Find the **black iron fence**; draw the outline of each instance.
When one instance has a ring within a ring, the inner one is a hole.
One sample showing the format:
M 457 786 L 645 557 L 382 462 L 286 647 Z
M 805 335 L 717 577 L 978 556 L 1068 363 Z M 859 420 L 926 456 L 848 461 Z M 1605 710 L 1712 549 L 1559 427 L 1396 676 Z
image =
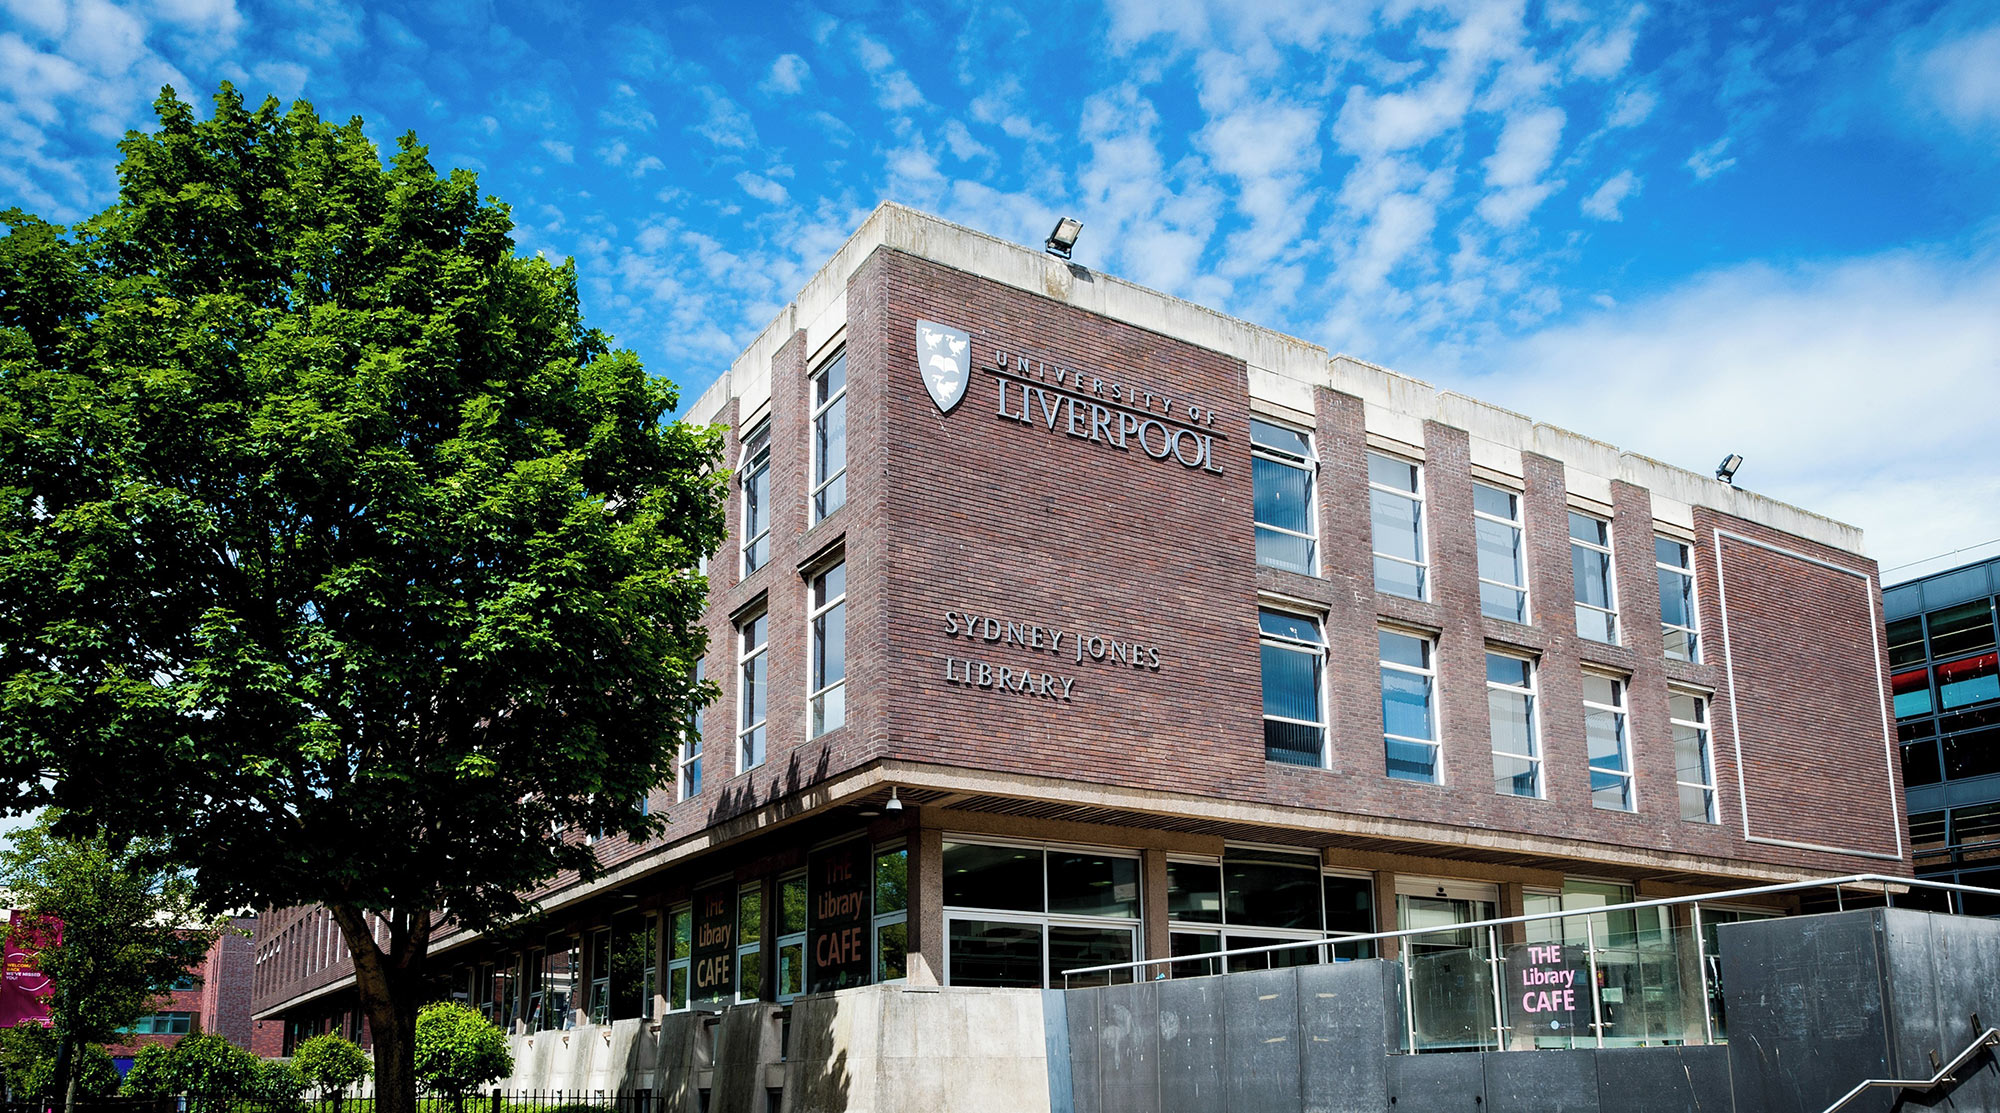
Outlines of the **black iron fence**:
M 418 1097 L 417 1113 L 664 1113 L 652 1090 L 635 1090 L 482 1090 L 459 1095 L 425 1094 Z M 375 1113 L 375 1098 L 337 1093 L 286 1098 L 251 1095 L 185 1095 L 165 1097 L 84 1098 L 78 1100 L 74 1113 Z M 63 1103 L 38 1101 L 0 1101 L 0 1113 L 63 1113 Z

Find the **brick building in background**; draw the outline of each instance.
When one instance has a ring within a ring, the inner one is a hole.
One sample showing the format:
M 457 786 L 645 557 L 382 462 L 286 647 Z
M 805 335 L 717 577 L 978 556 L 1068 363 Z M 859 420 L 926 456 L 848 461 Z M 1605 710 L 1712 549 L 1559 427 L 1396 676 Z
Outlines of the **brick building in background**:
M 260 1055 L 275 1055 L 279 1051 L 275 1028 L 266 1035 L 251 1017 L 251 959 L 257 922 L 253 915 L 231 918 L 230 929 L 221 936 L 200 962 L 175 986 L 159 1010 L 136 1025 L 125 1040 L 108 1048 L 122 1073 L 138 1050 L 149 1043 L 172 1044 L 192 1033 L 219 1034 L 232 1043 Z
M 730 535 L 711 561 L 707 675 L 723 692 L 654 806 L 671 820 L 657 842 L 603 841 L 608 876 L 588 886 L 563 876 L 541 893 L 544 923 L 505 944 L 458 932 L 433 943 L 443 988 L 519 1029 L 562 1028 L 881 981 L 994 986 L 1061 985 L 1065 968 L 1175 955 L 1174 977 L 1216 969 L 1204 952 L 1289 940 L 1868 872 L 1908 874 L 1875 567 L 1853 528 L 901 207 L 883 205 L 687 414 L 729 426 Z M 297 1036 L 334 1027 L 360 1035 L 345 948 L 322 910 L 289 908 L 259 920 L 255 1010 Z M 1647 1029 L 1641 971 L 1607 959 L 1606 987 L 1620 989 L 1620 1039 L 1680 1038 Z M 1690 926 L 1651 909 L 1620 929 L 1638 939 Z M 1777 900 L 1708 910 L 1708 922 L 1791 911 Z

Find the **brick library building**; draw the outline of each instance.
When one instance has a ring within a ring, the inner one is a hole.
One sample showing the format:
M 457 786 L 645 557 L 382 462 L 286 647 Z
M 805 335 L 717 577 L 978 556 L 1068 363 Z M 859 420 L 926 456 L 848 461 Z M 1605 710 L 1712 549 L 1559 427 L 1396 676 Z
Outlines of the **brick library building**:
M 523 1036 L 871 985 L 1045 987 L 1132 976 L 1066 970 L 1155 958 L 1144 978 L 1417 952 L 1434 944 L 1384 940 L 1204 958 L 1228 950 L 1858 874 L 1910 874 L 1877 574 L 1855 528 L 1144 288 L 893 205 L 881 206 L 687 413 L 728 428 L 732 489 L 725 546 L 710 559 L 706 676 L 722 691 L 651 804 L 671 821 L 657 841 L 599 840 L 604 878 L 549 886 L 537 925 L 492 940 L 460 931 L 432 944 L 442 987 Z M 259 917 L 256 1014 L 298 1036 L 361 1027 L 340 934 L 322 911 L 301 907 Z M 1597 978 L 1609 1008 L 1643 1012 L 1651 974 L 1608 958 Z M 1688 930 L 1685 905 L 1624 913 L 1610 929 L 1634 939 Z M 1799 911 L 1796 895 L 1702 907 L 1708 924 Z M 1633 1038 L 1675 1041 L 1637 1019 Z

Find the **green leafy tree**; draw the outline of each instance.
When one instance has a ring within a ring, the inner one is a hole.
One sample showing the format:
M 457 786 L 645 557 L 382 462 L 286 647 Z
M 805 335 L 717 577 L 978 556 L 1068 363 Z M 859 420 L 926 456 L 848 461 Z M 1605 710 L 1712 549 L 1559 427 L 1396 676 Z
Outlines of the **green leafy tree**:
M 50 1100 L 64 1096 L 55 1081 L 58 1052 L 56 1034 L 51 1030 L 36 1024 L 23 1024 L 13 1028 L 0 1029 L 0 1074 L 16 1099 Z M 108 1052 L 100 1045 L 86 1044 L 74 1051 L 76 1092 L 79 1099 L 103 1097 L 118 1093 L 119 1079 Z
M 512 1072 L 513 1062 L 505 1034 L 478 1011 L 454 1002 L 437 1002 L 422 1009 L 416 1024 L 416 1072 L 426 1090 L 451 1098 L 456 1109 L 465 1094 L 482 1084 L 501 1078 Z
M 153 1012 L 175 983 L 201 961 L 224 927 L 221 922 L 202 922 L 188 873 L 157 866 L 158 841 L 131 841 L 116 846 L 99 833 L 66 839 L 53 831 L 66 817 L 46 812 L 35 824 L 16 833 L 12 846 L 0 855 L 0 884 L 26 911 L 61 922 L 60 940 L 46 940 L 37 961 L 51 982 L 50 1014 L 58 1044 L 52 1096 L 66 1096 L 87 1056 L 79 1052 L 88 1045 L 114 1042 L 140 1018 Z
M 70 823 L 162 838 L 163 856 L 190 866 L 211 909 L 323 904 L 343 931 L 375 1042 L 379 1113 L 413 1113 L 415 1016 L 426 996 L 428 941 L 446 907 L 455 923 L 479 930 L 531 911 L 521 895 L 562 871 L 599 872 L 585 830 L 654 835 L 662 821 L 634 804 L 669 775 L 678 739 L 714 689 L 694 682 L 705 584 L 694 565 L 721 540 L 720 432 L 668 420 L 678 394 L 582 320 L 574 268 L 515 253 L 507 207 L 480 195 L 470 172 L 439 176 L 413 135 L 385 162 L 356 119 L 332 125 L 303 103 L 249 107 L 226 85 L 206 121 L 166 90 L 156 104 L 158 129 L 123 140 L 117 203 L 69 230 L 9 210 L 0 244 L 0 771 L 15 777 L 17 807 L 56 802 Z
M 292 1063 L 299 1071 L 305 1083 L 323 1094 L 338 1092 L 356 1084 L 369 1074 L 370 1064 L 366 1053 L 354 1043 L 336 1034 L 328 1033 L 309 1038 L 299 1043 L 293 1052 Z

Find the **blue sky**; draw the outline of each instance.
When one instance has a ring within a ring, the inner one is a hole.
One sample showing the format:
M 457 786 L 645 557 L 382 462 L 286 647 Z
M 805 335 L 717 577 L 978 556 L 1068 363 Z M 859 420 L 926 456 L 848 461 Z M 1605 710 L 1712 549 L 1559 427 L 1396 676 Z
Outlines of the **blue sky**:
M 1884 567 L 2000 538 L 2000 477 L 1993 435 L 2000 410 L 2000 11 L 1989 2 L 1751 4 L 1510 2 L 1276 3 L 1116 0 L 1103 7 L 989 3 L 632 5 L 541 0 L 362 6 L 311 0 L 0 0 L 0 203 L 73 220 L 112 198 L 115 137 L 150 120 L 148 101 L 163 82 L 200 103 L 225 78 L 253 96 L 305 97 L 333 118 L 361 113 L 380 142 L 413 128 L 441 166 L 468 166 L 515 209 L 520 247 L 579 261 L 589 317 L 695 396 L 880 199 L 894 199 L 1018 242 L 1038 243 L 1059 213 L 1084 221 L 1078 261 L 1679 465 L 1706 471 L 1729 450 L 1746 455 L 1740 483 L 1864 527 Z

